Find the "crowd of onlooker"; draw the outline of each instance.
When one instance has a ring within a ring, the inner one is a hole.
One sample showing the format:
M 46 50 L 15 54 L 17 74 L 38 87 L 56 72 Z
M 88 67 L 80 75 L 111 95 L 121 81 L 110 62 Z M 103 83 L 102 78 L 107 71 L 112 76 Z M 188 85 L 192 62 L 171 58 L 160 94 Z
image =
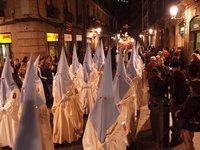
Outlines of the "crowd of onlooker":
M 56 73 L 57 70 L 58 60 L 57 56 L 51 57 L 52 56 L 43 57 L 45 56 L 40 56 L 39 61 L 38 71 L 38 75 L 40 78 L 43 84 L 45 94 L 46 98 L 46 102 L 47 106 L 51 107 L 53 103 L 52 91 L 52 87 L 53 77 Z M 23 87 L 22 86 L 22 83 L 24 79 L 27 67 L 27 65 L 29 60 L 27 56 L 24 56 L 24 57 L 21 62 L 20 62 L 18 58 L 14 59 L 14 61 L 11 61 L 11 70 L 13 78 L 19 88 Z M 0 67 L 0 73 L 2 72 L 3 66 L 2 64 Z
M 184 62 L 184 51 L 181 49 L 173 49 L 169 50 L 165 49 L 161 50 L 157 50 L 152 48 L 148 48 L 143 55 L 146 65 L 147 78 L 149 83 L 150 103 L 149 107 L 150 111 L 150 118 L 152 126 L 153 137 L 156 143 L 160 144 L 158 130 L 158 120 L 160 108 L 161 101 L 168 98 L 169 107 L 172 117 L 173 124 L 170 128 L 172 132 L 172 139 L 170 143 L 172 147 L 173 146 L 183 141 L 186 146 L 187 150 L 194 150 L 192 139 L 194 135 L 193 132 L 194 132 L 191 121 L 195 116 L 198 122 L 200 123 L 200 117 L 199 113 L 200 107 L 200 52 L 196 50 L 192 54 L 192 59 L 188 67 Z

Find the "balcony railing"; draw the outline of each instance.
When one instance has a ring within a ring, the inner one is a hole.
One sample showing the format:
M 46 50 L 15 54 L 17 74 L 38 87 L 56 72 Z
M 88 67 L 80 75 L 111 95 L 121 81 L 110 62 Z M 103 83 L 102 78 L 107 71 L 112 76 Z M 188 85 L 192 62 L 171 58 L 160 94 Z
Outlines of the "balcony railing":
M 51 6 L 46 4 L 47 17 L 57 19 L 59 18 L 60 13 L 59 9 L 53 6 Z

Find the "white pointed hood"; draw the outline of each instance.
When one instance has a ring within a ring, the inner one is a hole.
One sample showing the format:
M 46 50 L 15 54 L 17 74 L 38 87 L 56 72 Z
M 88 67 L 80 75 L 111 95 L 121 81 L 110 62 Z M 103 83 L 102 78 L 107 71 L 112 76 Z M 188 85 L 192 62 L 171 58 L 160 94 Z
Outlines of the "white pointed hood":
M 36 88 L 34 86 L 34 81 L 32 85 L 29 84 L 27 88 L 27 99 L 24 100 L 23 108 L 21 117 L 17 134 L 14 145 L 13 150 L 42 150 L 41 136 L 39 130 L 39 124 L 35 109 L 35 104 L 36 98 L 32 93 L 32 89 Z M 30 75 L 29 80 L 34 80 L 34 77 Z
M 7 49 L 7 55 L 3 69 L 1 77 L 0 95 L 0 107 L 2 107 L 6 104 L 8 97 L 9 99 L 10 94 L 16 85 L 16 84 L 13 79 L 11 71 L 10 58 L 9 52 Z
M 90 45 L 88 43 L 87 47 L 84 59 L 83 66 L 84 80 L 86 83 L 88 79 L 88 77 L 93 68 L 93 62 L 92 58 Z
M 119 59 L 117 67 L 117 69 L 113 83 L 114 96 L 115 100 L 114 98 L 116 104 L 121 100 L 122 100 L 124 96 L 130 87 L 130 85 L 129 85 L 127 80 L 127 76 L 124 63 L 123 60 L 122 51 L 120 48 L 119 53 Z
M 124 63 L 123 58 L 122 51 L 123 50 L 119 49 L 119 62 L 118 60 L 116 75 L 119 76 L 119 75 L 123 77 L 124 78 L 128 77 L 127 76 L 127 75 Z
M 72 62 L 72 66 L 73 74 L 77 74 L 78 69 L 80 64 L 78 59 L 76 46 L 74 43 L 73 53 Z
M 42 150 L 41 137 L 39 130 L 39 125 L 38 120 L 35 109 L 42 103 L 43 103 L 38 94 L 36 90 L 35 79 L 35 70 L 34 68 L 32 54 L 30 58 L 30 59 L 26 73 L 24 82 L 22 88 L 22 96 L 21 98 L 23 102 L 23 108 L 19 126 L 15 142 L 13 150 Z
M 137 61 L 136 66 L 137 64 L 138 69 L 140 69 L 142 65 L 142 61 L 140 55 L 139 54 L 140 44 L 141 43 L 137 42 L 136 49 L 136 53 Z
M 94 56 L 94 61 L 96 65 L 97 70 L 100 70 L 104 64 L 105 62 L 105 56 L 103 47 L 103 43 L 101 39 L 101 42 L 97 44 L 97 46 Z
M 119 114 L 119 110 L 118 110 L 116 105 L 115 105 L 113 92 L 112 79 L 111 57 L 111 55 L 110 50 L 109 50 L 106 61 L 100 86 L 98 93 L 98 96 L 90 115 L 89 118 L 90 119 L 93 126 L 96 131 L 99 140 L 102 144 L 105 140 L 107 131 L 116 120 Z
M 135 54 L 135 46 L 133 46 L 131 54 L 127 67 L 127 75 L 132 79 L 133 79 L 137 76 L 137 72 L 135 64 L 136 63 Z
M 39 95 L 36 89 L 36 81 L 35 77 L 36 77 L 35 73 L 35 69 L 33 59 L 32 53 L 31 55 L 27 69 L 23 83 L 21 91 L 21 103 L 23 103 L 31 97 L 35 100 L 35 104 L 38 106 L 40 106 L 44 103 L 42 99 Z
M 35 77 L 36 81 L 40 80 L 39 76 L 38 75 L 38 68 L 40 56 L 39 54 L 34 63 L 35 73 Z
M 72 80 L 70 79 L 69 72 L 69 68 L 66 57 L 64 50 L 65 49 L 62 49 L 59 62 L 58 65 L 57 71 L 56 75 L 54 79 L 55 80 L 54 83 L 58 86 L 56 86 L 58 89 L 57 88 L 59 99 L 62 100 L 69 89 L 70 85 L 72 84 Z

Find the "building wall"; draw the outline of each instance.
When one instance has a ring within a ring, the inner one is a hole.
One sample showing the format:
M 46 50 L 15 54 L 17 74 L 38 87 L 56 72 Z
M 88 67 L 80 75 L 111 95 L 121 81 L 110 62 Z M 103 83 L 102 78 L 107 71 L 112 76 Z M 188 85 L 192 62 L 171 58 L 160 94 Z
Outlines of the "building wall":
M 185 63 L 187 68 L 191 60 L 191 55 L 193 52 L 195 48 L 194 49 L 195 39 L 195 33 L 200 33 L 200 30 L 196 31 L 191 31 L 191 24 L 190 24 L 192 19 L 197 16 L 200 16 L 200 1 L 198 0 L 163 0 L 159 1 L 155 0 L 156 1 L 148 0 L 143 0 L 142 15 L 142 25 L 143 33 L 145 38 L 147 38 L 143 40 L 147 42 L 145 46 L 149 46 L 149 42 L 148 40 L 149 36 L 148 29 L 152 28 L 156 30 L 157 32 L 161 33 L 160 36 L 156 35 L 155 42 L 153 42 L 155 47 L 160 46 L 159 43 L 163 47 L 168 47 L 169 49 L 174 48 L 178 48 L 180 47 L 184 49 Z M 176 19 L 171 19 L 171 17 L 169 11 L 171 5 L 176 5 L 179 9 Z M 183 21 L 184 25 L 184 34 L 180 34 L 180 25 Z M 156 13 L 156 8 L 160 8 L 164 9 L 161 11 L 157 11 Z M 158 39 L 156 41 L 156 37 L 160 39 L 160 42 L 158 42 Z M 161 3 L 163 4 L 161 8 Z
M 37 55 L 39 54 L 44 55 L 48 55 L 47 46 L 47 38 L 46 33 L 48 32 L 52 32 L 61 33 L 58 29 L 52 26 L 50 26 L 44 23 L 38 22 L 20 22 L 22 23 L 13 24 L 15 25 L 12 24 L 0 27 L 0 33 L 11 33 L 12 41 L 12 51 L 14 55 L 14 57 L 22 59 L 24 56 L 25 55 L 29 56 L 31 52 L 34 52 L 34 55 L 38 56 Z
M 55 45 L 56 49 L 56 55 L 59 55 L 61 49 L 63 45 L 64 38 L 64 34 L 72 34 L 72 41 L 69 43 L 76 43 L 77 41 L 76 37 L 80 35 L 82 38 L 81 44 L 82 50 L 85 50 L 86 44 L 86 38 L 87 32 L 98 27 L 102 27 L 102 35 L 106 37 L 105 43 L 108 45 L 110 44 L 111 27 L 114 23 L 110 13 L 102 8 L 95 2 L 92 0 L 52 0 L 52 13 L 53 17 L 47 17 L 48 15 L 46 7 L 47 0 L 7 0 L 4 9 L 4 16 L 0 18 L 0 34 L 5 33 L 11 33 L 12 42 L 11 49 L 14 57 L 21 60 L 24 55 L 29 55 L 33 51 L 35 56 L 39 54 L 44 55 L 49 55 L 50 45 Z M 50 32 L 53 33 L 58 33 L 58 42 L 52 43 L 47 43 L 47 34 L 45 34 Z M 95 23 L 89 25 L 88 21 L 89 21 L 88 17 L 94 17 Z M 90 8 L 94 8 L 94 15 L 93 13 L 93 9 L 89 11 L 90 13 L 87 17 L 87 5 Z M 66 12 L 68 12 L 65 18 Z

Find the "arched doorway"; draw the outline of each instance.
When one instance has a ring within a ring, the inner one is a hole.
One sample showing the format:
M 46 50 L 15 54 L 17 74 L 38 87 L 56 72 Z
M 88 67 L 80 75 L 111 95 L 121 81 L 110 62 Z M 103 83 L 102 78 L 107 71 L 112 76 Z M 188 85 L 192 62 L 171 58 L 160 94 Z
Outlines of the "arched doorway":
M 191 19 L 190 24 L 190 40 L 192 48 L 192 50 L 200 50 L 200 16 L 195 16 L 195 17 Z

